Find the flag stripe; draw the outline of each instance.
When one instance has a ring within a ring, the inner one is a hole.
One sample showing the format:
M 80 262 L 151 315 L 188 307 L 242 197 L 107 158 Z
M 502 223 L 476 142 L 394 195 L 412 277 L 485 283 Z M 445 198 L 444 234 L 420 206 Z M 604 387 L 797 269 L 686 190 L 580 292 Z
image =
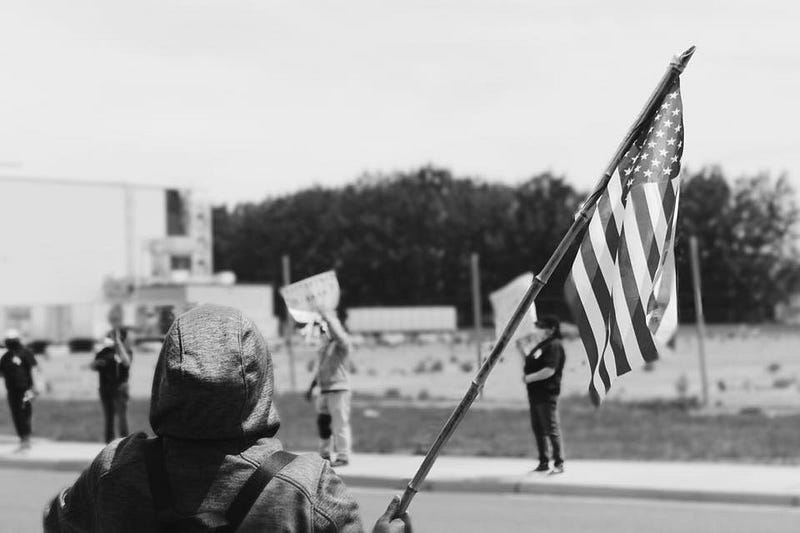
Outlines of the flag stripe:
M 647 266 L 647 270 L 652 281 L 660 262 L 660 255 L 658 250 L 658 246 L 654 243 L 652 227 L 652 221 L 645 189 L 647 184 L 631 188 L 630 194 L 633 200 L 630 206 L 633 212 L 641 241 L 641 248 L 644 255 L 644 261 Z
M 668 183 L 660 183 L 656 184 L 647 184 L 643 185 L 643 189 L 646 199 L 649 213 L 651 217 L 650 222 L 652 228 L 655 247 L 655 251 L 658 255 L 659 261 L 663 253 L 666 242 L 667 221 L 662 214 L 664 210 L 663 204 L 664 204 L 663 196 L 666 189 L 670 187 Z
M 614 306 L 613 319 L 609 323 L 610 332 L 609 349 L 612 357 L 609 359 L 614 361 L 615 376 L 623 375 L 630 370 L 630 365 L 628 361 L 629 356 L 624 341 L 623 331 L 620 327 L 620 320 L 622 320 L 623 328 L 626 326 L 626 321 L 627 313 L 623 310 L 618 310 L 617 306 L 621 303 L 620 299 L 615 299 L 613 304 Z M 630 348 L 635 349 L 635 346 L 627 346 Z
M 629 344 L 636 347 L 640 358 L 650 360 L 656 352 L 650 332 L 646 325 L 645 315 L 642 306 L 642 300 L 639 296 L 638 288 L 633 277 L 634 272 L 630 260 L 629 249 L 627 245 L 627 239 L 623 239 L 619 254 L 620 274 L 621 283 L 625 296 L 624 300 L 627 304 L 626 308 L 629 314 L 625 317 L 630 321 L 631 327 L 630 332 L 632 336 L 628 338 Z M 652 290 L 652 284 L 649 289 Z M 632 343 L 635 338 L 636 342 Z
M 573 274 L 571 274 L 566 281 L 566 293 L 567 301 L 573 309 L 579 310 L 575 318 L 581 337 L 584 338 L 595 337 L 598 332 L 593 328 L 588 316 L 590 305 L 584 305 L 580 301 L 580 297 L 573 278 Z M 592 343 L 585 343 L 585 347 L 590 368 L 590 383 L 589 387 L 591 400 L 596 405 L 600 403 L 601 396 L 595 384 L 594 376 L 599 358 L 598 346 L 604 346 L 604 339 L 601 345 L 599 339 Z M 599 310 L 595 311 L 599 314 Z

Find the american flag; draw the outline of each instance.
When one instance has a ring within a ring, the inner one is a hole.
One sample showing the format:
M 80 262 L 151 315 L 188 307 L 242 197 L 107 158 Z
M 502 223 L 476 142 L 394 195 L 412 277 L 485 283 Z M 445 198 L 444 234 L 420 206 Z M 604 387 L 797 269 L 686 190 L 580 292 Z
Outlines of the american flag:
M 664 98 L 657 113 L 628 150 L 598 201 L 566 284 L 566 295 L 586 350 L 591 370 L 590 395 L 596 406 L 606 396 L 614 379 L 645 363 L 658 359 L 658 346 L 672 339 L 677 327 L 677 301 L 675 281 L 674 238 L 680 187 L 680 163 L 683 150 L 683 113 L 679 83 L 677 79 Z

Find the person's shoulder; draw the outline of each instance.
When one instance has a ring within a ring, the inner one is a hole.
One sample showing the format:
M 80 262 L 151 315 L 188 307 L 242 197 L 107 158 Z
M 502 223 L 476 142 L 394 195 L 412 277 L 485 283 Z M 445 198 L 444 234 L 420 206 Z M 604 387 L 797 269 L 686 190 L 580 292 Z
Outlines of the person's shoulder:
M 113 357 L 113 356 L 115 352 L 114 348 L 104 347 L 96 353 L 95 358 L 96 359 L 100 359 Z
M 138 467 L 143 463 L 143 443 L 148 439 L 145 433 L 138 433 L 110 442 L 97 454 L 83 473 L 81 478 L 86 480 L 90 486 L 97 487 L 109 480 L 113 480 L 117 477 L 130 480 L 130 469 L 124 468 L 137 462 L 137 470 L 144 470 Z M 120 470 L 124 471 L 118 476 L 113 475 Z
M 32 351 L 26 348 L 23 348 L 20 352 L 20 356 L 25 359 L 30 363 L 36 366 L 37 362 L 37 361 L 35 356 Z
M 143 462 L 145 445 L 148 439 L 147 435 L 143 432 L 139 432 L 123 438 L 115 440 L 106 445 L 96 457 L 93 463 L 92 468 L 99 477 L 105 476 L 117 470 L 124 468 L 133 464 L 138 464 Z
M 340 477 L 330 466 L 329 462 L 323 459 L 316 454 L 300 454 L 276 476 L 292 484 L 308 498 L 316 514 L 315 521 L 333 524 L 340 530 L 345 530 L 350 524 L 360 524 L 358 505 L 354 498 Z
M 325 467 L 328 463 L 317 454 L 308 453 L 304 454 L 297 454 L 293 460 L 280 471 L 277 477 L 281 477 L 292 481 L 301 488 L 312 501 L 315 497 L 316 489 Z
M 561 352 L 562 354 L 564 351 L 563 342 L 561 338 L 552 338 L 554 339 L 550 342 L 550 346 L 552 350 Z

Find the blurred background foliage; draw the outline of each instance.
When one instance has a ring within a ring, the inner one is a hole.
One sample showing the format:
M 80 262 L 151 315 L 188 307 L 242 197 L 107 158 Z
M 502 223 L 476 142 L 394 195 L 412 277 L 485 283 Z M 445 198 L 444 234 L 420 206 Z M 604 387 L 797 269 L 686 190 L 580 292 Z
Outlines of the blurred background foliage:
M 539 271 L 566 231 L 587 191 L 576 191 L 564 177 L 546 171 L 516 185 L 493 183 L 474 177 L 457 177 L 441 167 L 427 166 L 407 172 L 368 174 L 341 188 L 314 187 L 283 196 L 214 209 L 215 270 L 233 270 L 241 282 L 267 282 L 279 286 L 282 280 L 281 255 L 290 255 L 294 281 L 334 267 L 342 287 L 342 306 L 395 305 L 456 305 L 460 325 L 471 325 L 470 253 L 479 253 L 483 296 L 525 271 Z M 717 166 L 683 174 L 676 246 L 681 321 L 694 320 L 688 245 L 690 234 L 699 237 L 706 318 L 712 322 L 758 322 L 773 318 L 775 306 L 799 287 L 800 267 L 797 250 L 798 211 L 795 194 L 786 178 L 762 174 L 731 180 Z M 539 312 L 554 312 L 569 320 L 561 289 L 577 248 L 573 247 L 537 300 Z M 487 325 L 491 319 L 488 297 L 482 298 Z

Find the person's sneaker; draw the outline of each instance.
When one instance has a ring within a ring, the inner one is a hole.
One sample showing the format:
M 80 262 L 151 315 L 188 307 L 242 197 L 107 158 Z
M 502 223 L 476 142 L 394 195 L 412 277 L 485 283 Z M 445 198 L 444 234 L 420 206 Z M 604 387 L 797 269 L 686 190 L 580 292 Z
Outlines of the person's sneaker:
M 331 467 L 341 467 L 349 465 L 349 461 L 348 459 L 340 457 L 331 462 Z
M 532 471 L 537 472 L 546 472 L 550 470 L 549 465 L 548 463 L 542 462 Z
M 550 473 L 553 474 L 559 474 L 564 473 L 564 466 L 562 462 L 561 464 L 557 464 L 555 465 Z
M 330 462 L 330 455 L 328 454 L 321 453 L 320 456 L 323 460 Z
M 13 453 L 18 454 L 26 454 L 31 448 L 31 444 L 30 440 L 22 440 L 18 446 L 14 451 Z

